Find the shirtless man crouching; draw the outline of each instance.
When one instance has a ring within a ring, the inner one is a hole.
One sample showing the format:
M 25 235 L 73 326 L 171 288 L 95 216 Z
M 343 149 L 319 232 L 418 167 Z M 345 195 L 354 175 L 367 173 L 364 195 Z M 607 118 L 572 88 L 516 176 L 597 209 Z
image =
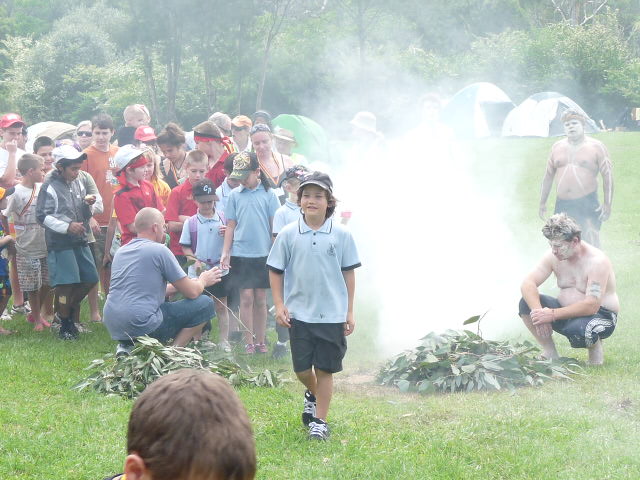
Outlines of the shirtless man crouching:
M 546 203 L 557 173 L 557 183 L 555 213 L 566 213 L 580 225 L 583 233 L 583 240 L 599 248 L 600 244 L 599 233 L 601 223 L 610 217 L 613 191 L 612 165 L 606 148 L 602 142 L 585 135 L 585 117 L 577 111 L 567 109 L 561 117 L 567 137 L 555 143 L 552 147 L 542 185 L 539 212 L 540 217 L 545 221 Z M 599 172 L 603 180 L 603 205 L 599 204 L 597 191 Z
M 519 305 L 519 314 L 528 328 L 542 347 L 544 356 L 551 359 L 559 357 L 552 336 L 553 331 L 566 336 L 573 348 L 587 348 L 589 365 L 601 365 L 603 361 L 602 340 L 609 337 L 615 329 L 619 307 L 615 277 L 610 260 L 603 252 L 581 240 L 581 231 L 577 223 L 565 214 L 555 214 L 547 220 L 542 230 L 543 235 L 549 240 L 551 250 L 547 252 L 535 270 L 526 277 L 521 286 L 522 298 Z M 557 299 L 550 296 L 540 294 L 538 289 L 552 273 L 555 274 L 560 292 Z

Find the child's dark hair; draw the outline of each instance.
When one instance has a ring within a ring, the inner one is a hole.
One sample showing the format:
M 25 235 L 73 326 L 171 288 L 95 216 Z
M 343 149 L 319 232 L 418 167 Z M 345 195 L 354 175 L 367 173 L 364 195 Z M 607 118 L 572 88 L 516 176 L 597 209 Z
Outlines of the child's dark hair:
M 210 371 L 190 369 L 183 369 L 159 378 L 142 393 L 133 407 L 129 421 L 127 441 L 127 450 L 129 454 L 135 453 L 139 455 L 155 480 L 168 480 L 182 478 L 205 480 L 252 480 L 256 471 L 256 460 L 255 443 L 249 419 L 243 406 L 236 394 L 226 380 Z
M 224 161 L 223 168 L 226 173 L 229 174 L 233 171 L 233 162 L 235 158 L 238 154 L 239 153 L 235 152 L 227 156 L 227 157 Z
M 112 118 L 109 114 L 105 113 L 99 113 L 92 118 L 91 122 L 91 126 L 92 130 L 96 129 L 102 129 L 115 130 L 114 122 Z
M 17 166 L 19 173 L 24 176 L 31 169 L 36 169 L 44 165 L 44 160 L 41 156 L 34 154 L 29 154 L 27 153 L 22 155 L 18 161 Z
M 259 178 L 266 192 L 273 186 L 269 178 L 260 166 L 260 165 L 256 152 L 246 152 L 249 156 L 250 160 L 250 164 L 249 168 L 252 170 L 260 170 Z
M 50 137 L 46 136 L 41 136 L 37 138 L 36 139 L 33 144 L 33 154 L 37 153 L 39 149 L 45 146 L 48 146 L 55 147 L 55 142 Z
M 334 214 L 337 204 L 338 200 L 333 196 L 332 192 L 323 188 L 323 190 L 326 196 L 328 205 L 327 210 L 325 215 L 325 219 L 329 218 Z M 297 200 L 299 206 L 301 203 L 302 196 L 304 189 L 313 184 L 307 184 L 298 189 L 297 194 Z
M 185 144 L 186 140 L 184 132 L 176 123 L 170 122 L 164 128 L 157 137 L 157 145 L 167 145 L 179 147 Z

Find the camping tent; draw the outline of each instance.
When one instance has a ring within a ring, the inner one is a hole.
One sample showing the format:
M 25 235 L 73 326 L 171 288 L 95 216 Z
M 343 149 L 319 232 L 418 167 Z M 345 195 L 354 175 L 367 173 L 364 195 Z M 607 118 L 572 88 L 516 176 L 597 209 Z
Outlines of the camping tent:
M 32 151 L 33 142 L 40 136 L 48 136 L 53 140 L 72 139 L 76 128 L 75 126 L 67 123 L 61 122 L 46 121 L 35 124 L 28 127 L 28 138 L 26 147 L 28 152 Z
M 494 84 L 482 82 L 470 85 L 461 90 L 453 96 L 442 110 L 440 117 L 443 122 L 451 127 L 458 138 L 481 138 L 500 135 L 504 119 L 515 106 L 507 94 Z
M 504 122 L 502 136 L 520 136 L 547 137 L 564 135 L 564 128 L 560 119 L 563 113 L 570 108 L 575 110 L 584 115 L 587 119 L 585 126 L 585 133 L 592 133 L 600 131 L 596 124 L 584 111 L 581 107 L 568 97 L 556 92 L 540 92 L 529 97 L 509 113 Z

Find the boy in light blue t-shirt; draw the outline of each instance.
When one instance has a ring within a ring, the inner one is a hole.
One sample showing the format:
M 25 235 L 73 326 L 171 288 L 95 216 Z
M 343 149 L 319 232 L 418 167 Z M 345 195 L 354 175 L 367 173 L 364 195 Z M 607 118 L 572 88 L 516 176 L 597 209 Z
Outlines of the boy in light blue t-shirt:
M 332 182 L 326 174 L 315 172 L 302 180 L 297 196 L 304 215 L 301 219 L 284 227 L 278 235 L 267 260 L 277 323 L 290 329 L 293 368 L 298 378 L 306 387 L 302 420 L 309 429 L 309 439 L 327 440 L 330 431 L 326 422 L 332 393 L 333 380 L 332 375 L 342 370 L 342 360 L 346 352 L 346 337 L 354 331 L 353 303 L 355 290 L 355 268 L 361 266 L 354 240 L 349 231 L 331 218 L 335 208 L 336 201 L 332 193 Z
M 188 277 L 196 278 L 202 270 L 208 270 L 215 266 L 219 266 L 223 246 L 226 227 L 223 215 L 215 210 L 215 204 L 217 199 L 213 182 L 207 178 L 194 184 L 192 191 L 193 198 L 198 206 L 198 212 L 184 222 L 181 236 L 179 242 L 186 258 L 195 261 L 188 269 Z M 221 281 L 205 289 L 214 299 L 215 307 L 219 325 L 219 347 L 229 353 L 231 348 L 228 341 L 229 329 L 229 318 L 227 306 L 227 301 L 229 278 L 224 271 Z

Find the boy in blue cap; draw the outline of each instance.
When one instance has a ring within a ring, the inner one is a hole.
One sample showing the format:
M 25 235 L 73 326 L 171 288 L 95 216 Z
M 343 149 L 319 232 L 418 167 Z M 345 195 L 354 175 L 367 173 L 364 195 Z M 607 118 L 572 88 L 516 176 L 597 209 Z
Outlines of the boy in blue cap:
M 284 227 L 277 236 L 267 261 L 273 298 L 276 309 L 276 321 L 281 325 L 290 329 L 291 350 L 294 370 L 298 378 L 306 387 L 302 417 L 303 424 L 309 427 L 309 439 L 327 440 L 329 436 L 329 429 L 326 421 L 333 388 L 333 374 L 342 370 L 342 360 L 346 352 L 346 337 L 353 332 L 355 325 L 353 306 L 355 287 L 355 268 L 361 266 L 353 237 L 347 229 L 332 219 L 337 200 L 333 197 L 331 179 L 325 173 L 315 172 L 303 179 L 298 190 L 298 200 L 304 216 L 299 220 Z

